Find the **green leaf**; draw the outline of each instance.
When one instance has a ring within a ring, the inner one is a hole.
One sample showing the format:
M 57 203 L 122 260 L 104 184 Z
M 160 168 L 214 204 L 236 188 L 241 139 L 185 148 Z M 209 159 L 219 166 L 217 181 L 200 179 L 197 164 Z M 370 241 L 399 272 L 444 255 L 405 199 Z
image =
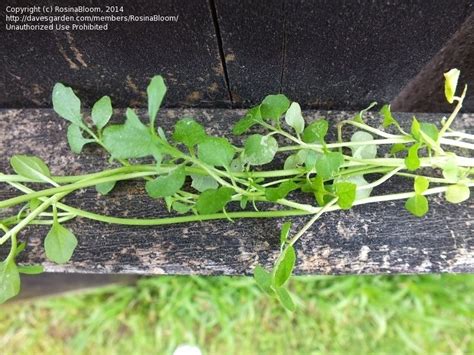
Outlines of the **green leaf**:
M 414 182 L 414 189 L 416 194 L 422 194 L 428 189 L 429 185 L 429 181 L 426 177 L 422 176 L 416 176 Z
M 439 133 L 438 129 L 435 124 L 425 122 L 421 122 L 420 125 L 421 132 L 422 132 L 432 139 L 435 143 L 438 139 Z
M 153 180 L 146 182 L 145 187 L 147 193 L 150 197 L 154 198 L 158 198 L 162 197 L 171 196 L 178 192 L 184 184 L 186 176 L 185 170 L 186 169 L 182 166 L 171 171 L 168 175 L 160 176 Z
M 303 131 L 305 126 L 305 122 L 303 117 L 302 114 L 300 105 L 296 102 L 293 102 L 290 106 L 285 115 L 285 121 L 288 125 L 294 129 L 297 134 L 301 134 Z
M 113 125 L 106 127 L 103 133 L 103 142 L 107 149 L 115 159 L 120 159 L 139 158 L 152 155 L 156 152 L 157 148 L 154 144 L 150 130 L 143 124 L 133 110 L 128 108 L 126 112 L 126 122 L 122 125 Z
M 280 287 L 286 283 L 290 277 L 293 271 L 295 265 L 296 257 L 295 251 L 293 246 L 288 246 L 283 252 L 283 253 L 280 257 L 275 270 L 274 282 L 276 287 Z
M 216 137 L 207 137 L 203 142 L 198 145 L 198 155 L 199 159 L 208 164 L 215 166 L 229 166 L 235 154 L 235 149 L 229 142 L 226 138 Z
M 68 143 L 72 151 L 73 152 L 77 154 L 81 153 L 83 146 L 94 141 L 93 139 L 88 139 L 83 136 L 82 132 L 80 127 L 74 124 L 70 124 L 67 131 L 67 137 Z
M 456 69 L 452 69 L 445 73 L 444 72 L 445 82 L 445 96 L 448 102 L 451 104 L 453 103 L 456 89 L 460 73 L 460 70 Z
M 280 235 L 280 243 L 281 245 L 285 244 L 288 238 L 292 223 L 293 222 L 286 222 L 282 225 Z
M 323 178 L 319 175 L 317 175 L 313 180 L 311 184 L 316 200 L 320 206 L 324 206 L 326 203 L 325 197 L 329 194 L 325 187 Z
M 454 185 L 449 185 L 445 193 L 446 200 L 452 203 L 460 203 L 470 198 L 470 190 L 468 186 L 461 184 L 456 184 Z
M 47 258 L 52 261 L 56 263 L 61 264 L 65 263 L 69 261 L 77 245 L 77 240 L 74 234 L 70 231 L 61 225 L 57 222 L 53 223 L 53 224 L 44 241 L 44 246 Z
M 20 289 L 20 277 L 18 269 L 13 260 L 6 261 L 0 262 L 0 304 L 15 296 L 19 293 Z
M 350 209 L 352 206 L 356 198 L 356 190 L 357 186 L 350 182 L 336 182 L 335 185 L 335 192 L 338 198 L 337 202 L 341 209 Z
M 229 169 L 233 172 L 243 172 L 245 168 L 244 165 L 245 164 L 242 160 L 240 156 L 231 161 Z
M 244 150 L 243 157 L 244 161 L 252 165 L 261 165 L 269 163 L 272 161 L 278 149 L 278 144 L 275 138 L 271 136 L 265 136 L 258 134 L 254 134 L 247 138 L 244 144 Z
M 451 182 L 457 182 L 459 179 L 459 168 L 454 158 L 449 158 L 451 159 L 448 159 L 444 166 L 442 171 L 443 177 Z
M 239 204 L 241 209 L 245 209 L 247 205 L 248 201 L 248 196 L 244 195 L 245 196 L 242 196 Z
M 173 210 L 180 214 L 184 214 L 190 211 L 192 207 L 192 206 L 178 201 L 174 201 L 172 205 Z
M 200 192 L 203 192 L 209 189 L 215 189 L 219 187 L 219 185 L 217 181 L 213 178 L 212 177 L 207 175 L 191 174 L 192 182 L 191 186 L 195 189 Z
M 248 110 L 245 116 L 236 123 L 233 128 L 233 134 L 238 135 L 240 135 L 244 133 L 250 129 L 254 125 L 259 123 L 262 119 L 260 111 L 260 105 L 259 105 Z
M 92 116 L 92 120 L 97 128 L 100 130 L 108 123 L 113 114 L 113 110 L 110 97 L 108 96 L 104 96 L 96 102 L 93 106 L 91 116 Z
M 327 152 L 319 157 L 316 162 L 315 166 L 316 170 L 316 173 L 322 177 L 322 179 L 326 180 L 331 178 L 338 172 L 341 165 L 343 164 L 344 160 L 342 153 L 338 152 Z
M 272 201 L 276 201 L 280 199 L 285 198 L 291 191 L 295 190 L 300 186 L 291 180 L 287 180 L 279 185 L 278 187 L 270 188 L 266 188 L 265 191 L 265 196 L 267 200 Z
M 295 305 L 289 292 L 284 287 L 280 287 L 276 289 L 276 291 L 277 295 L 280 302 L 284 308 L 291 312 L 295 311 Z
M 191 118 L 183 118 L 176 123 L 173 135 L 173 139 L 177 142 L 182 143 L 189 148 L 204 141 L 207 137 L 204 127 Z
M 425 215 L 428 211 L 429 210 L 428 201 L 426 197 L 422 195 L 416 195 L 412 197 L 411 197 L 407 200 L 405 204 L 405 208 L 414 215 L 418 217 L 421 217 Z
M 210 189 L 203 192 L 198 198 L 196 204 L 196 208 L 199 214 L 211 214 L 219 212 L 223 210 L 226 205 L 231 199 L 235 191 L 231 188 L 225 187 L 221 187 L 217 189 Z
M 328 131 L 328 121 L 324 119 L 319 119 L 314 121 L 305 128 L 303 132 L 302 139 L 305 143 L 317 143 L 322 144 L 324 143 L 324 139 Z
M 421 144 L 417 143 L 415 144 L 414 144 L 409 148 L 407 157 L 405 159 L 405 164 L 407 168 L 407 169 L 412 171 L 418 169 L 420 166 L 420 160 L 418 156 L 418 150 Z
M 390 154 L 394 155 L 400 152 L 407 150 L 407 147 L 402 143 L 396 143 L 394 144 L 393 144 L 390 150 Z
M 363 123 L 363 116 L 366 112 L 372 108 L 377 105 L 377 102 L 372 102 L 368 107 L 362 110 L 357 114 L 354 116 L 353 120 L 360 123 Z
M 413 138 L 417 141 L 420 141 L 421 139 L 420 130 L 421 132 L 421 126 L 419 122 L 416 118 L 417 117 L 413 116 L 411 128 L 411 134 Z
M 270 273 L 265 270 L 262 266 L 258 265 L 257 265 L 254 270 L 254 274 L 253 275 L 256 282 L 259 287 L 265 292 L 270 294 L 273 293 L 271 286 L 272 284 L 272 277 Z
M 39 181 L 49 182 L 51 174 L 49 169 L 45 163 L 39 158 L 34 156 L 20 155 L 15 155 L 10 159 L 10 163 L 12 167 L 17 174 L 27 178 Z
M 54 111 L 59 115 L 65 119 L 79 126 L 84 126 L 82 121 L 81 110 L 81 103 L 79 98 L 75 94 L 71 88 L 65 86 L 61 83 L 56 83 L 53 89 L 52 97 L 53 107 Z
M 392 115 L 391 111 L 391 107 L 389 104 L 385 104 L 381 109 L 379 112 L 383 115 L 384 119 L 383 120 L 383 127 L 386 128 L 392 125 L 399 127 L 399 123 L 397 121 Z
M 354 184 L 358 187 L 357 188 L 368 184 L 368 183 L 362 175 L 356 175 L 346 178 L 346 181 Z M 363 189 L 356 189 L 356 195 L 355 199 L 358 200 L 370 197 L 373 188 L 365 188 Z
M 315 168 L 315 165 L 317 161 L 323 154 L 316 152 L 312 150 L 307 150 L 307 154 L 306 154 L 304 163 L 306 168 L 311 170 L 311 169 Z M 300 152 L 303 152 L 301 151 L 297 154 L 299 157 Z
M 285 95 L 281 94 L 275 95 L 267 95 L 260 106 L 260 111 L 262 119 L 269 119 L 278 120 L 288 109 L 290 105 L 290 101 Z
M 42 201 L 36 198 L 32 199 L 31 199 L 28 204 L 29 204 L 29 208 L 31 212 L 32 211 L 34 210 L 41 205 Z
M 116 181 L 110 181 L 108 182 L 100 183 L 96 185 L 95 186 L 96 191 L 103 195 L 106 195 L 115 187 Z
M 18 270 L 20 273 L 32 275 L 40 274 L 44 272 L 44 267 L 41 265 L 20 265 L 22 266 L 18 266 Z
M 148 112 L 150 120 L 151 125 L 153 128 L 156 117 L 158 111 L 160 107 L 167 90 L 164 80 L 161 76 L 154 76 L 151 80 L 147 88 L 148 104 Z
M 18 244 L 15 252 L 15 257 L 16 257 L 22 252 L 25 250 L 27 244 L 26 242 L 22 242 Z
M 295 154 L 291 154 L 293 155 L 289 155 L 285 160 L 284 165 L 284 169 L 287 170 L 297 168 L 300 164 L 300 162 L 298 156 Z
M 377 145 L 373 144 L 366 144 L 368 145 L 352 146 L 351 148 L 353 157 L 359 159 L 372 159 L 376 157 L 377 153 Z M 358 131 L 353 134 L 351 138 L 351 142 L 365 142 L 374 140 L 373 136 L 366 132 L 362 131 Z

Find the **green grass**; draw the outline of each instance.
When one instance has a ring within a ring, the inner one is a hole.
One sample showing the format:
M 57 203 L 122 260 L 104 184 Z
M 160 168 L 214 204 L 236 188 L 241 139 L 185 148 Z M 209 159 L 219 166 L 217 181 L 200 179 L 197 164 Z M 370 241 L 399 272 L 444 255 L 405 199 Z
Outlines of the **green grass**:
M 117 286 L 97 290 L 92 293 L 51 298 L 34 302 L 11 304 L 0 308 L 0 348 L 3 354 L 169 354 L 180 344 L 198 344 L 205 354 L 304 354 L 333 353 L 354 354 L 377 353 L 474 353 L 474 275 L 392 276 L 299 277 L 289 286 L 297 295 L 298 311 L 290 315 L 260 292 L 250 278 L 208 277 L 161 277 L 141 279 L 136 286 Z

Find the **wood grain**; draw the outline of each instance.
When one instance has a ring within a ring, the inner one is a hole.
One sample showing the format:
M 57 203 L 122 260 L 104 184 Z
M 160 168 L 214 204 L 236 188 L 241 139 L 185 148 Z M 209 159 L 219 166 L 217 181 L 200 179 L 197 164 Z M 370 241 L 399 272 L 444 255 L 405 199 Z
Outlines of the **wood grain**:
M 474 198 L 458 205 L 449 204 L 439 196 L 430 197 L 431 208 L 426 217 L 420 219 L 412 216 L 404 210 L 402 201 L 375 204 L 357 207 L 348 211 L 328 213 L 297 244 L 298 263 L 296 272 L 306 274 L 474 272 Z M 280 226 L 284 219 L 273 219 L 202 222 L 160 227 L 126 227 L 79 219 L 68 224 L 79 239 L 79 245 L 70 263 L 60 266 L 46 261 L 41 243 L 48 229 L 41 227 L 30 228 L 21 235 L 30 237 L 30 244 L 19 260 L 23 263 L 42 263 L 48 272 L 170 274 L 223 274 L 240 275 L 250 273 L 257 262 L 270 265 L 277 255 Z M 0 110 L 0 172 L 12 171 L 7 163 L 10 156 L 17 153 L 38 155 L 48 163 L 54 174 L 75 174 L 95 171 L 103 168 L 104 156 L 97 148 L 89 147 L 80 156 L 70 153 L 66 141 L 65 122 L 48 109 Z M 108 215 L 146 217 L 167 215 L 162 201 L 149 199 L 144 192 L 143 182 L 121 182 L 108 197 L 101 197 L 91 188 L 67 197 L 67 203 L 89 210 L 99 211 Z M 224 134 L 244 112 L 239 110 L 203 109 L 162 110 L 157 121 L 167 130 L 181 116 L 192 116 L 201 121 L 213 134 Z M 334 121 L 352 116 L 350 112 L 326 112 L 310 111 L 305 114 L 310 120 L 323 115 Z M 458 128 L 473 132 L 474 114 L 464 114 L 457 121 Z M 384 188 L 384 192 L 410 188 L 410 183 L 396 182 Z M 2 184 L 0 188 L 0 199 L 14 196 L 16 192 Z M 418 114 L 419 119 L 438 120 L 440 115 Z M 293 218 L 295 227 L 301 227 L 308 218 Z M 399 118 L 407 125 L 411 116 L 407 114 L 398 114 Z M 1 246 L 0 256 L 5 256 L 8 246 Z

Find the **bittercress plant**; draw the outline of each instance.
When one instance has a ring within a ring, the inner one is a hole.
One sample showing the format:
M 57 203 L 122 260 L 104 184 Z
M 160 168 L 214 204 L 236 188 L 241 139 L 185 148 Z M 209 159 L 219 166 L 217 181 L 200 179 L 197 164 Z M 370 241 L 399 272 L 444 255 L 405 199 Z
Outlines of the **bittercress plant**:
M 405 199 L 406 210 L 420 218 L 430 211 L 427 195 L 443 193 L 449 203 L 461 203 L 470 197 L 470 187 L 474 186 L 474 159 L 470 155 L 474 149 L 474 135 L 453 130 L 450 126 L 462 106 L 466 87 L 458 97 L 457 86 L 460 71 L 453 69 L 445 74 L 445 93 L 447 101 L 455 105 L 451 115 L 437 123 L 421 121 L 414 116 L 407 129 L 395 118 L 387 104 L 380 108 L 383 129 L 368 124 L 363 116 L 376 105 L 375 101 L 350 119 L 336 123 L 337 140 L 328 141 L 330 122 L 322 116 L 311 122 L 305 120 L 300 105 L 281 94 L 268 96 L 258 105 L 250 109 L 233 127 L 234 139 L 210 135 L 200 123 L 191 117 L 183 117 L 177 121 L 172 131 L 168 133 L 161 127 L 158 113 L 167 89 L 162 76 L 153 77 L 147 89 L 148 101 L 148 120 L 142 120 L 132 108 L 126 110 L 124 124 L 109 124 L 114 112 L 109 96 L 101 97 L 92 107 L 90 121 L 81 109 L 81 102 L 72 89 L 60 83 L 54 86 L 52 97 L 54 111 L 68 122 L 67 140 L 72 151 L 78 155 L 86 145 L 96 145 L 105 150 L 117 167 L 79 176 L 54 176 L 41 158 L 25 155 L 14 155 L 10 161 L 14 174 L 0 173 L 0 181 L 10 185 L 20 192 L 19 196 L 0 201 L 0 208 L 7 216 L 0 221 L 0 246 L 10 242 L 9 254 L 0 264 L 0 303 L 14 297 L 20 290 L 20 273 L 33 274 L 43 271 L 42 265 L 17 265 L 16 258 L 26 247 L 26 242 L 19 242 L 17 238 L 27 225 L 46 224 L 51 226 L 44 240 L 45 255 L 50 261 L 61 264 L 70 260 L 77 245 L 77 238 L 67 226 L 68 221 L 78 217 L 116 224 L 151 226 L 220 219 L 259 218 L 309 216 L 307 223 L 296 232 L 289 221 L 282 223 L 278 253 L 271 270 L 256 264 L 253 275 L 261 289 L 291 311 L 296 307 L 288 288 L 288 283 L 297 262 L 295 244 L 325 212 L 349 209 L 355 205 Z M 110 194 L 118 181 L 143 179 L 148 196 L 162 201 L 172 216 L 146 219 L 104 215 L 75 208 L 63 202 L 64 197 L 81 189 L 94 188 L 102 195 Z M 373 195 L 373 189 L 390 182 L 395 176 L 411 180 L 413 188 L 389 194 Z M 314 202 L 310 204 L 301 202 L 301 194 L 309 194 Z M 45 185 L 40 189 L 32 189 L 39 185 Z

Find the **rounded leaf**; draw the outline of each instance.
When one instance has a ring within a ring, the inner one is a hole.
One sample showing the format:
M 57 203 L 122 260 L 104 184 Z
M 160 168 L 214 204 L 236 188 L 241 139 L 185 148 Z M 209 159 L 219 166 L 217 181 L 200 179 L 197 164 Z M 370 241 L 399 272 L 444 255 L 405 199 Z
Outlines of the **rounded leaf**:
M 305 122 L 303 117 L 302 114 L 300 105 L 296 102 L 293 102 L 288 109 L 285 115 L 285 121 L 288 125 L 294 129 L 296 133 L 301 134 L 303 131 L 305 126 Z
M 262 119 L 270 119 L 277 120 L 286 112 L 290 105 L 290 101 L 285 95 L 281 94 L 275 95 L 267 95 L 260 106 L 260 111 Z
M 466 200 L 470 197 L 470 190 L 468 186 L 460 184 L 456 184 L 454 185 L 450 185 L 447 189 L 445 194 L 446 200 L 452 203 L 460 203 Z
M 377 146 L 374 144 L 366 144 L 368 145 L 363 145 L 351 146 L 352 156 L 357 159 L 372 159 L 376 157 L 377 153 Z M 362 131 L 358 131 L 353 134 L 351 138 L 351 142 L 366 142 L 371 141 L 374 139 L 372 135 L 366 132 Z
M 248 137 L 244 144 L 244 152 L 243 156 L 245 161 L 252 165 L 261 165 L 269 163 L 272 161 L 278 149 L 278 144 L 275 138 L 271 136 L 264 136 L 259 134 L 255 134 Z
M 69 261 L 77 245 L 77 240 L 74 234 L 70 231 L 58 223 L 54 223 L 51 228 L 46 237 L 44 241 L 44 246 L 47 258 L 52 261 L 56 263 L 61 264 L 65 263 Z
M 429 208 L 428 201 L 426 197 L 422 195 L 416 195 L 412 197 L 411 197 L 407 200 L 405 204 L 405 208 L 414 215 L 418 217 L 422 217 L 423 216 L 428 212 Z
M 207 137 L 202 143 L 198 144 L 198 155 L 199 159 L 208 164 L 215 166 L 229 166 L 235 154 L 235 149 L 229 142 L 226 138 L 216 137 Z
M 177 142 L 182 143 L 188 147 L 192 147 L 195 145 L 200 143 L 206 139 L 207 135 L 203 126 L 191 118 L 183 118 L 176 123 L 173 135 L 173 139 Z

